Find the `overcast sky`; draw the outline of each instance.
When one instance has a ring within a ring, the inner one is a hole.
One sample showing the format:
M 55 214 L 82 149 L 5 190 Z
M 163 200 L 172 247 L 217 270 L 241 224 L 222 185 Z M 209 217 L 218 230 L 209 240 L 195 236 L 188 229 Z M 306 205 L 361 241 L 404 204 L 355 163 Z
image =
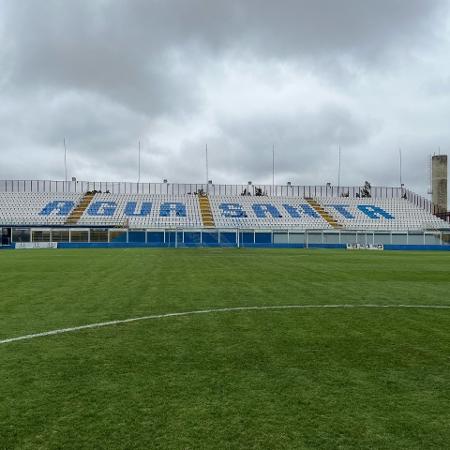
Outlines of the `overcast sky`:
M 448 152 L 450 143 L 450 2 L 438 0 L 122 0 L 0 0 L 0 179 L 64 179 L 63 138 L 67 141 L 69 174 L 81 180 L 136 181 L 138 140 L 142 146 L 141 181 L 203 182 L 205 178 L 204 147 L 209 144 L 210 176 L 215 183 L 272 183 L 272 144 L 276 154 L 276 183 L 337 184 L 338 144 L 342 149 L 342 184 L 360 184 L 366 179 L 377 185 L 399 185 L 399 147 L 403 156 L 403 182 L 422 194 L 428 189 L 428 156 L 437 151 Z

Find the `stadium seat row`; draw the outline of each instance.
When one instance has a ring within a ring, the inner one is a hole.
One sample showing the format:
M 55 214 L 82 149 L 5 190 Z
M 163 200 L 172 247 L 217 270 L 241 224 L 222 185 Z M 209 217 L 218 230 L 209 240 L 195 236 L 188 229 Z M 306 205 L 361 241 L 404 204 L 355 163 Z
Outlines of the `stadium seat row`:
M 360 230 L 409 230 L 446 229 L 450 228 L 449 224 L 404 199 L 394 198 L 387 199 L 324 197 L 313 198 L 319 207 L 314 206 L 302 197 L 209 196 L 209 202 L 215 226 L 221 228 L 239 228 L 260 229 L 283 228 L 310 229 L 331 229 L 334 221 L 343 229 Z M 170 195 L 120 194 L 99 193 L 95 194 L 76 224 L 86 226 L 120 226 L 132 228 L 199 228 L 203 226 L 201 206 L 197 195 Z M 26 193 L 0 193 L 0 225 L 23 226 L 56 225 L 64 225 L 67 219 L 83 198 L 83 194 Z

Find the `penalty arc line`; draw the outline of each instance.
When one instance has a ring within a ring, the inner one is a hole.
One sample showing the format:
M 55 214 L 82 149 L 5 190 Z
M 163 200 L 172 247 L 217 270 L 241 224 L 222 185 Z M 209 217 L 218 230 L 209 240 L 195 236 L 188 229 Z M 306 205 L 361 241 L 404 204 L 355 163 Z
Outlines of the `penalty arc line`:
M 14 342 L 27 340 L 84 330 L 100 328 L 117 325 L 140 321 L 161 319 L 165 318 L 214 313 L 247 311 L 260 310 L 276 310 L 299 309 L 360 309 L 364 308 L 381 309 L 399 309 L 403 308 L 414 309 L 450 309 L 450 305 L 426 305 L 420 304 L 416 305 L 400 304 L 396 305 L 392 304 L 363 304 L 359 305 L 349 304 L 327 304 L 323 305 L 286 305 L 264 306 L 246 306 L 238 307 L 216 308 L 179 312 L 168 313 L 117 320 L 95 323 L 67 328 L 57 329 L 44 332 L 31 334 L 0 340 L 0 345 Z

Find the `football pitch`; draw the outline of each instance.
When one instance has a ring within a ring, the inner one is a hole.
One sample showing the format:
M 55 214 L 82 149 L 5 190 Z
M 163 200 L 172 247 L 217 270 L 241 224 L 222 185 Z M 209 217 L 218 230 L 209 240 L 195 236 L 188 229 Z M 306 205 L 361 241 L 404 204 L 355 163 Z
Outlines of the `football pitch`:
M 26 250 L 0 251 L 0 449 L 93 448 L 97 449 L 204 449 L 379 448 L 408 449 L 449 448 L 450 436 L 450 253 L 307 250 L 213 249 L 128 249 L 120 250 Z M 32 336 L 57 330 L 58 334 Z M 70 330 L 92 324 L 97 326 Z M 27 336 L 24 340 L 7 340 Z

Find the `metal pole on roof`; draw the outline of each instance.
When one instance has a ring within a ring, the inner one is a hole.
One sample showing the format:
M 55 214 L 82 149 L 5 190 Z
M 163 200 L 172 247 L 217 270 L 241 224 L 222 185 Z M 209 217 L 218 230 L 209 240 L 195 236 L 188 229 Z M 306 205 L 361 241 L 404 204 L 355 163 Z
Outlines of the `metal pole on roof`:
M 64 143 L 64 161 L 65 175 L 65 179 L 66 183 L 68 181 L 67 174 L 67 153 L 66 140 L 65 137 L 63 141 Z
M 141 144 L 139 139 L 138 144 L 138 184 L 140 183 L 141 171 Z M 139 187 L 138 185 L 138 189 L 139 191 Z
M 275 147 L 273 143 L 272 150 L 272 185 L 274 191 L 275 181 Z M 274 195 L 274 193 L 271 194 Z
M 340 184 L 341 178 L 341 147 L 339 144 L 338 149 L 338 195 L 339 193 Z
M 399 149 L 399 176 L 400 186 L 401 188 L 403 184 L 402 181 L 402 151 L 400 147 Z
M 205 155 L 206 173 L 206 190 L 208 193 L 209 189 L 209 175 L 208 158 L 208 147 L 206 143 L 205 151 Z

